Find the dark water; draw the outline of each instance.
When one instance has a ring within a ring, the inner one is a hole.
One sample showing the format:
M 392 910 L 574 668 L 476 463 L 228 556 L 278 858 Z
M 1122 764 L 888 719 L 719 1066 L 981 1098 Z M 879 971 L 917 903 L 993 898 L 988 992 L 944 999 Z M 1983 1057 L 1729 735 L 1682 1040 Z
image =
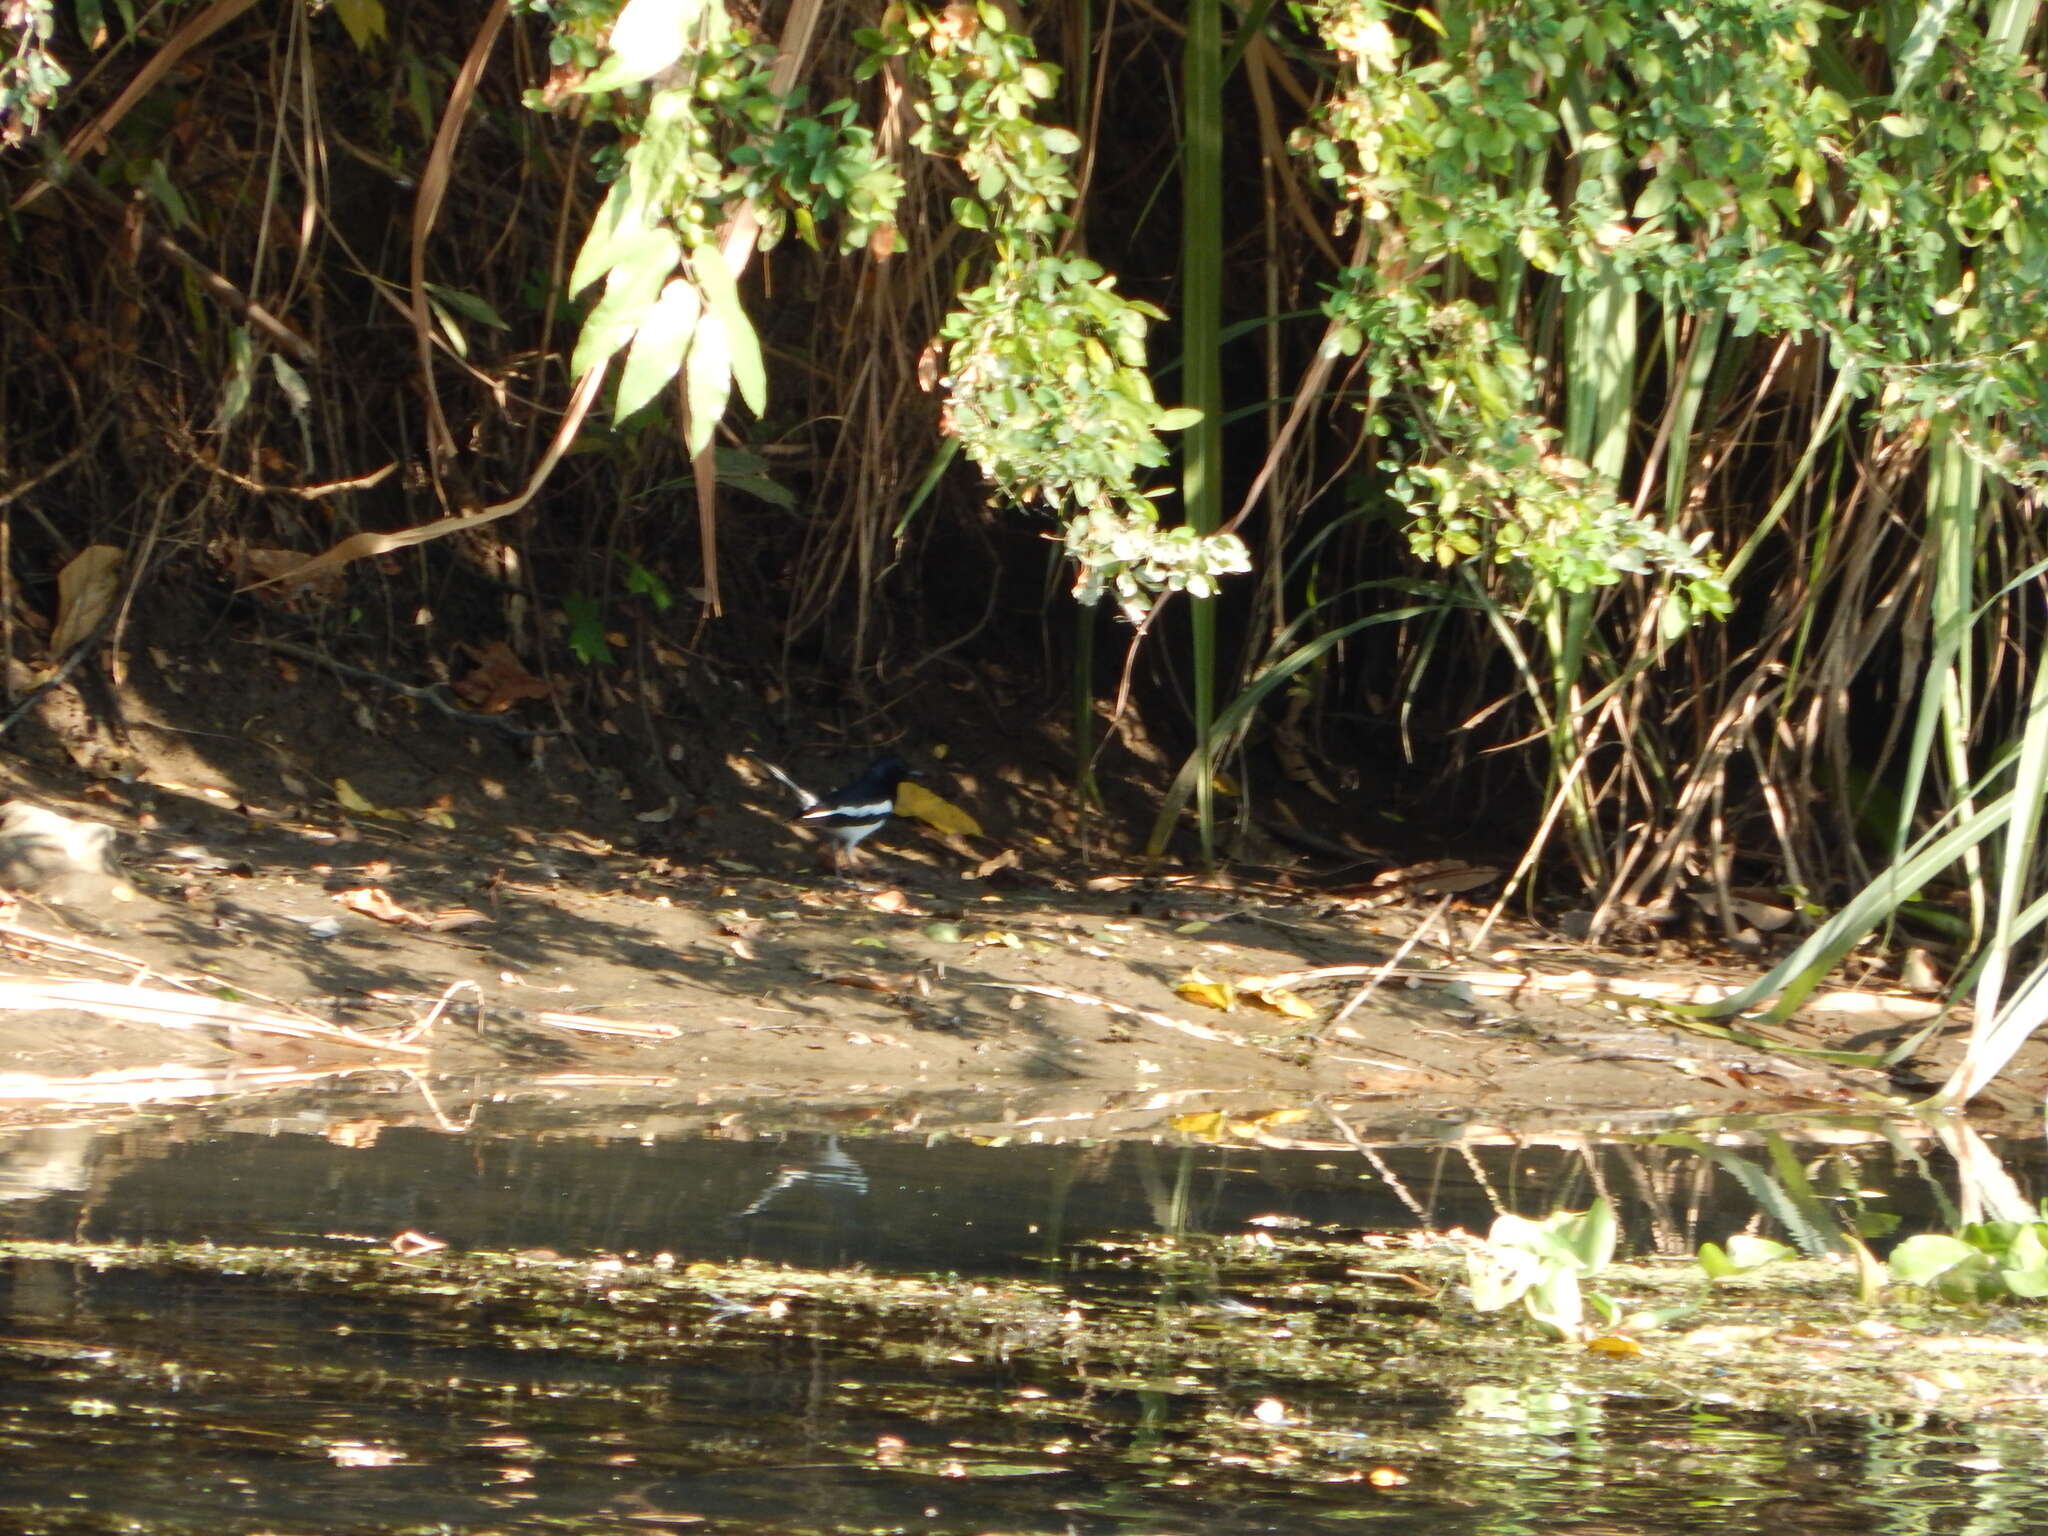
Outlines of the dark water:
M 493 1334 L 461 1294 L 382 1301 L 279 1277 L 17 1257 L 0 1269 L 0 1532 L 347 1533 L 541 1531 L 1273 1533 L 2048 1532 L 2040 1437 L 2022 1430 L 1951 1432 L 1933 1421 L 1799 1425 L 1511 1382 L 1382 1394 L 1235 1365 L 1112 1377 L 1043 1349 L 1001 1356 L 928 1350 L 886 1327 L 731 1329 L 701 1311 L 675 1317 L 673 1348 L 657 1354 Z M 1098 1239 L 1243 1233 L 1253 1218 L 1288 1217 L 1343 1230 L 1485 1225 L 1503 1206 L 1532 1214 L 1612 1195 L 1637 1250 L 1680 1252 L 1745 1226 L 1765 1193 L 1802 1185 L 1812 1211 L 1882 1204 L 1909 1230 L 1953 1217 L 1947 1160 L 1897 1138 L 1834 1151 L 1814 1146 L 1391 1147 L 1375 1153 L 1141 1144 L 995 1147 L 803 1133 L 646 1143 L 389 1130 L 362 1147 L 348 1134 L 214 1134 L 168 1119 L 144 1128 L 39 1130 L 0 1144 L 0 1236 L 103 1244 L 168 1242 L 354 1250 L 411 1230 L 461 1249 L 623 1255 L 1054 1280 L 1082 1299 L 1152 1283 L 1112 1265 Z M 1284 1402 L 1293 1438 L 1278 1459 L 1258 1426 L 1261 1402 Z M 1161 1337 L 1199 1356 L 1202 1313 L 1174 1311 Z M 2021 1194 L 2038 1194 L 2039 1164 L 2006 1159 Z M 1219 1454 L 1239 1433 L 1259 1454 Z

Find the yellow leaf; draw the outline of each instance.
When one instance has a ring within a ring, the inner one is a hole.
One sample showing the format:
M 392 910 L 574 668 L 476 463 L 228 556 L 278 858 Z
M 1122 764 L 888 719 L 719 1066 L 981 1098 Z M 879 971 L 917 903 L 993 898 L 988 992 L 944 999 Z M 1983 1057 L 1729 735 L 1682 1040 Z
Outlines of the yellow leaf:
M 1212 980 L 1199 971 L 1192 971 L 1174 987 L 1176 995 L 1187 1001 L 1221 1011 L 1230 1011 L 1235 1007 L 1236 989 L 1229 983 Z
M 1259 1006 L 1295 1020 L 1312 1020 L 1319 1016 L 1315 1006 L 1296 994 L 1282 989 L 1263 989 L 1254 991 L 1247 989 L 1246 996 Z
M 383 811 L 365 798 L 344 779 L 334 780 L 334 796 L 344 809 L 360 814 L 383 815 Z
M 1616 1358 L 1628 1358 L 1643 1355 L 1642 1345 L 1634 1339 L 1613 1335 L 1604 1335 L 1588 1340 L 1586 1347 L 1589 1352 Z
M 895 805 L 896 814 L 920 820 L 944 833 L 978 837 L 984 835 L 979 823 L 968 813 L 914 782 L 905 780 L 899 787 Z
M 1174 1116 L 1170 1121 L 1172 1128 L 1183 1133 L 1204 1138 L 1214 1138 L 1224 1125 L 1224 1116 L 1219 1112 L 1202 1112 Z
M 355 814 L 373 816 L 390 820 L 406 820 L 406 812 L 378 806 L 369 801 L 344 779 L 336 779 L 334 783 L 334 796 L 344 810 Z
M 1261 1127 L 1270 1128 L 1296 1123 L 1309 1117 L 1310 1112 L 1302 1108 L 1284 1108 L 1267 1112 L 1257 1117 L 1257 1122 Z

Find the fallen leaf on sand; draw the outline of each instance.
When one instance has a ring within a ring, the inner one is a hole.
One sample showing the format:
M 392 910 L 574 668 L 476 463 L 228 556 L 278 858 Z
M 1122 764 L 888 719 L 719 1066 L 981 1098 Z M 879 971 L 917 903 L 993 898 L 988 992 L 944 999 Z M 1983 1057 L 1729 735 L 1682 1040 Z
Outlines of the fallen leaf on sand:
M 352 911 L 379 921 L 403 925 L 416 923 L 420 920 L 417 915 L 397 902 L 384 889 L 377 887 L 361 887 L 337 893 L 334 899 Z
M 59 659 L 91 634 L 110 607 L 118 590 L 119 574 L 125 558 L 123 550 L 109 545 L 90 545 L 66 564 L 58 574 L 59 600 L 57 622 L 50 641 L 51 659 Z
M 452 684 L 453 690 L 483 714 L 501 714 L 520 701 L 547 699 L 551 692 L 550 684 L 530 672 L 503 640 L 497 640 L 483 647 L 463 646 L 476 663 L 474 671 Z
M 981 861 L 966 876 L 971 879 L 986 879 L 998 872 L 1020 868 L 1020 856 L 1015 848 L 1006 848 L 999 853 Z
M 1214 980 L 1199 971 L 1192 971 L 1174 987 L 1175 994 L 1184 1000 L 1220 1011 L 1232 1011 L 1237 999 L 1237 989 L 1229 983 Z
M 356 814 L 396 820 L 404 818 L 402 812 L 380 807 L 372 803 L 344 779 L 335 779 L 333 788 L 336 800 L 344 810 Z
M 1318 1009 L 1299 995 L 1282 987 L 1274 987 L 1263 976 L 1244 977 L 1237 985 L 1237 994 L 1240 999 L 1255 1006 L 1298 1020 L 1312 1020 L 1318 1017 Z
M 896 814 L 922 821 L 943 833 L 978 837 L 983 835 L 981 826 L 970 814 L 914 782 L 905 780 L 899 787 L 895 806 Z
M 380 887 L 361 887 L 337 893 L 333 898 L 354 912 L 381 922 L 415 927 L 428 931 L 449 931 L 491 922 L 489 915 L 470 908 L 455 908 L 436 913 L 423 913 L 404 907 Z

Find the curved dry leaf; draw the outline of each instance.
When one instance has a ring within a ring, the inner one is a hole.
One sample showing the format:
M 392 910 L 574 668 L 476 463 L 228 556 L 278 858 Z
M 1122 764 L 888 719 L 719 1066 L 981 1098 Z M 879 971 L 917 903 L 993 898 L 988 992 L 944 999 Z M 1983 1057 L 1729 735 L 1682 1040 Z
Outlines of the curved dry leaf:
M 125 560 L 125 551 L 111 545 L 90 545 L 65 565 L 58 575 L 59 600 L 56 626 L 50 641 L 51 658 L 59 659 L 92 633 L 110 607 L 118 590 L 120 570 Z
M 1192 971 L 1174 987 L 1175 994 L 1184 1000 L 1220 1011 L 1231 1011 L 1235 1006 L 1237 991 L 1230 983 L 1216 981 L 1197 971 Z

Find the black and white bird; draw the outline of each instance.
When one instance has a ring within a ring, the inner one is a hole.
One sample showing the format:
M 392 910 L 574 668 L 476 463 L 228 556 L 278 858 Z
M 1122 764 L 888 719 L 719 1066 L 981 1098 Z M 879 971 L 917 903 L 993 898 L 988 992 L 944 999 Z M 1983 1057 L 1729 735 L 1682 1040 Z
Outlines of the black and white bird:
M 882 827 L 894 812 L 896 796 L 903 781 L 915 775 L 901 759 L 891 753 L 875 760 L 858 778 L 822 797 L 810 792 L 774 765 L 761 758 L 762 766 L 796 795 L 802 808 L 796 822 L 822 834 L 833 851 L 835 868 L 854 856 L 859 844 Z

